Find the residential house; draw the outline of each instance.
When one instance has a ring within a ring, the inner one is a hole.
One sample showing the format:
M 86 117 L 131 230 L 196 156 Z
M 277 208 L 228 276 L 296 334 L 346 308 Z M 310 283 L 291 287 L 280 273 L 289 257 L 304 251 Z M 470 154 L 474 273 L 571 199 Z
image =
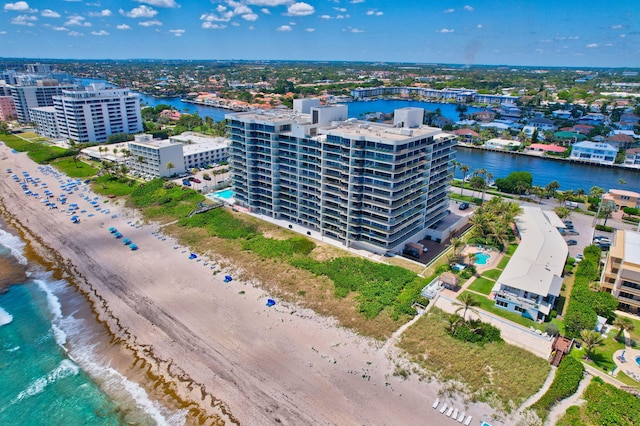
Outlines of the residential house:
M 628 230 L 617 230 L 614 239 L 613 244 L 609 251 L 606 261 L 600 284 L 601 289 L 610 293 L 617 298 L 619 303 L 618 309 L 636 314 L 640 314 L 640 233 Z
M 507 150 L 516 150 L 521 146 L 521 142 L 517 141 L 497 138 L 493 138 L 485 142 L 485 147 L 494 149 Z
M 471 129 L 465 128 L 457 129 L 451 132 L 456 135 L 459 141 L 468 144 L 475 144 L 480 142 L 480 134 Z
M 568 149 L 554 144 L 547 144 L 535 143 L 528 146 L 528 150 L 536 152 L 552 153 L 557 154 L 563 153 Z
M 553 211 L 544 211 L 538 207 L 522 206 L 522 214 L 515 219 L 516 229 L 520 236 L 521 241 L 508 264 L 496 281 L 491 293 L 495 301 L 495 306 L 521 315 L 535 321 L 545 321 L 550 314 L 561 291 L 564 267 L 568 254 L 568 248 L 566 243 L 557 228 L 558 223 L 563 223 Z
M 625 207 L 640 208 L 640 194 L 636 192 L 627 190 L 614 189 L 610 189 L 607 193 L 603 195 L 603 202 L 613 202 L 618 210 Z
M 532 126 L 542 131 L 551 131 L 556 130 L 556 126 L 554 124 L 552 120 L 542 117 L 535 117 L 527 121 L 527 125 Z
M 495 119 L 496 113 L 492 111 L 486 110 L 482 110 L 484 111 L 480 111 L 472 113 L 472 118 L 478 121 L 483 123 L 487 123 L 492 121 Z
M 609 144 L 598 142 L 584 141 L 573 144 L 572 151 L 570 157 L 571 159 L 592 162 L 602 164 L 614 164 L 618 150 L 610 145 Z
M 636 168 L 640 168 L 640 148 L 634 148 L 626 150 L 624 165 Z
M 560 109 L 561 110 L 556 110 L 552 111 L 552 114 L 554 118 L 566 120 L 572 118 L 572 112 L 568 110 Z
M 631 147 L 636 144 L 635 138 L 629 135 L 625 134 L 613 134 L 605 138 L 605 142 L 617 149 L 627 149 Z

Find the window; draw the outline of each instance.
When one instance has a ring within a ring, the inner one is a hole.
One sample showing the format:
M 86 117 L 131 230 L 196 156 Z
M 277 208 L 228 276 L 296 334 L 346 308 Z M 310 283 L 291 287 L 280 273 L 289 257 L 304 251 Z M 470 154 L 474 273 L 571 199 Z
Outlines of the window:
M 525 309 L 521 308 L 523 307 L 518 306 L 514 306 L 514 310 L 521 313 L 525 312 Z
M 496 303 L 496 305 L 501 307 L 506 308 L 508 307 L 508 303 L 504 301 L 500 300 L 497 300 Z

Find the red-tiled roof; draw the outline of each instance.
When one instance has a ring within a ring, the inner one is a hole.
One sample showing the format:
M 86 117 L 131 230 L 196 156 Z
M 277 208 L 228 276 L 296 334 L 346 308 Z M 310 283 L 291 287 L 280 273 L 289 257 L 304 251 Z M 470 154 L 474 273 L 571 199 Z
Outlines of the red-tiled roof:
M 635 140 L 632 136 L 624 134 L 616 134 L 606 138 L 607 141 L 619 142 L 623 142 L 625 143 L 630 142 L 634 142 Z
M 471 129 L 465 128 L 461 128 L 463 129 L 458 129 L 453 131 L 454 134 L 461 136 L 465 135 L 469 135 L 474 137 L 478 137 L 480 136 L 479 133 L 478 133 Z
M 541 144 L 537 143 L 535 144 L 531 144 L 530 147 L 532 149 L 536 149 L 544 151 L 561 153 L 567 150 L 566 149 L 566 148 L 553 144 Z

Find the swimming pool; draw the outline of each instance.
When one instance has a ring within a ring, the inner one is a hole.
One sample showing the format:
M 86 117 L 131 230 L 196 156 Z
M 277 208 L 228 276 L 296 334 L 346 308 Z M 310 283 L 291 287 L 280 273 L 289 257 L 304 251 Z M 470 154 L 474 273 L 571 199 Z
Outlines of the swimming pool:
M 219 191 L 214 193 L 213 196 L 217 198 L 222 198 L 220 199 L 228 200 L 234 197 L 235 193 L 232 189 L 224 189 L 226 190 Z
M 639 356 L 635 358 L 636 363 L 639 367 L 640 365 L 640 356 Z
M 475 264 L 478 265 L 486 265 L 488 261 L 491 257 L 489 254 L 482 252 L 476 252 L 475 255 Z

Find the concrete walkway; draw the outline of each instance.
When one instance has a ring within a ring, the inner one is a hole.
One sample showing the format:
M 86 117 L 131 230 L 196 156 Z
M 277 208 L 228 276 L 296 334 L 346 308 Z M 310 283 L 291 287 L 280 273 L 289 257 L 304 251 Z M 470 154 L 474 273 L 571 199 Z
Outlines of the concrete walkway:
M 560 417 L 561 418 L 569 407 L 575 405 L 580 405 L 585 402 L 582 398 L 583 393 L 592 380 L 592 375 L 588 374 L 582 379 L 576 392 L 569 397 L 561 401 L 552 408 L 544 425 L 555 425 Z

